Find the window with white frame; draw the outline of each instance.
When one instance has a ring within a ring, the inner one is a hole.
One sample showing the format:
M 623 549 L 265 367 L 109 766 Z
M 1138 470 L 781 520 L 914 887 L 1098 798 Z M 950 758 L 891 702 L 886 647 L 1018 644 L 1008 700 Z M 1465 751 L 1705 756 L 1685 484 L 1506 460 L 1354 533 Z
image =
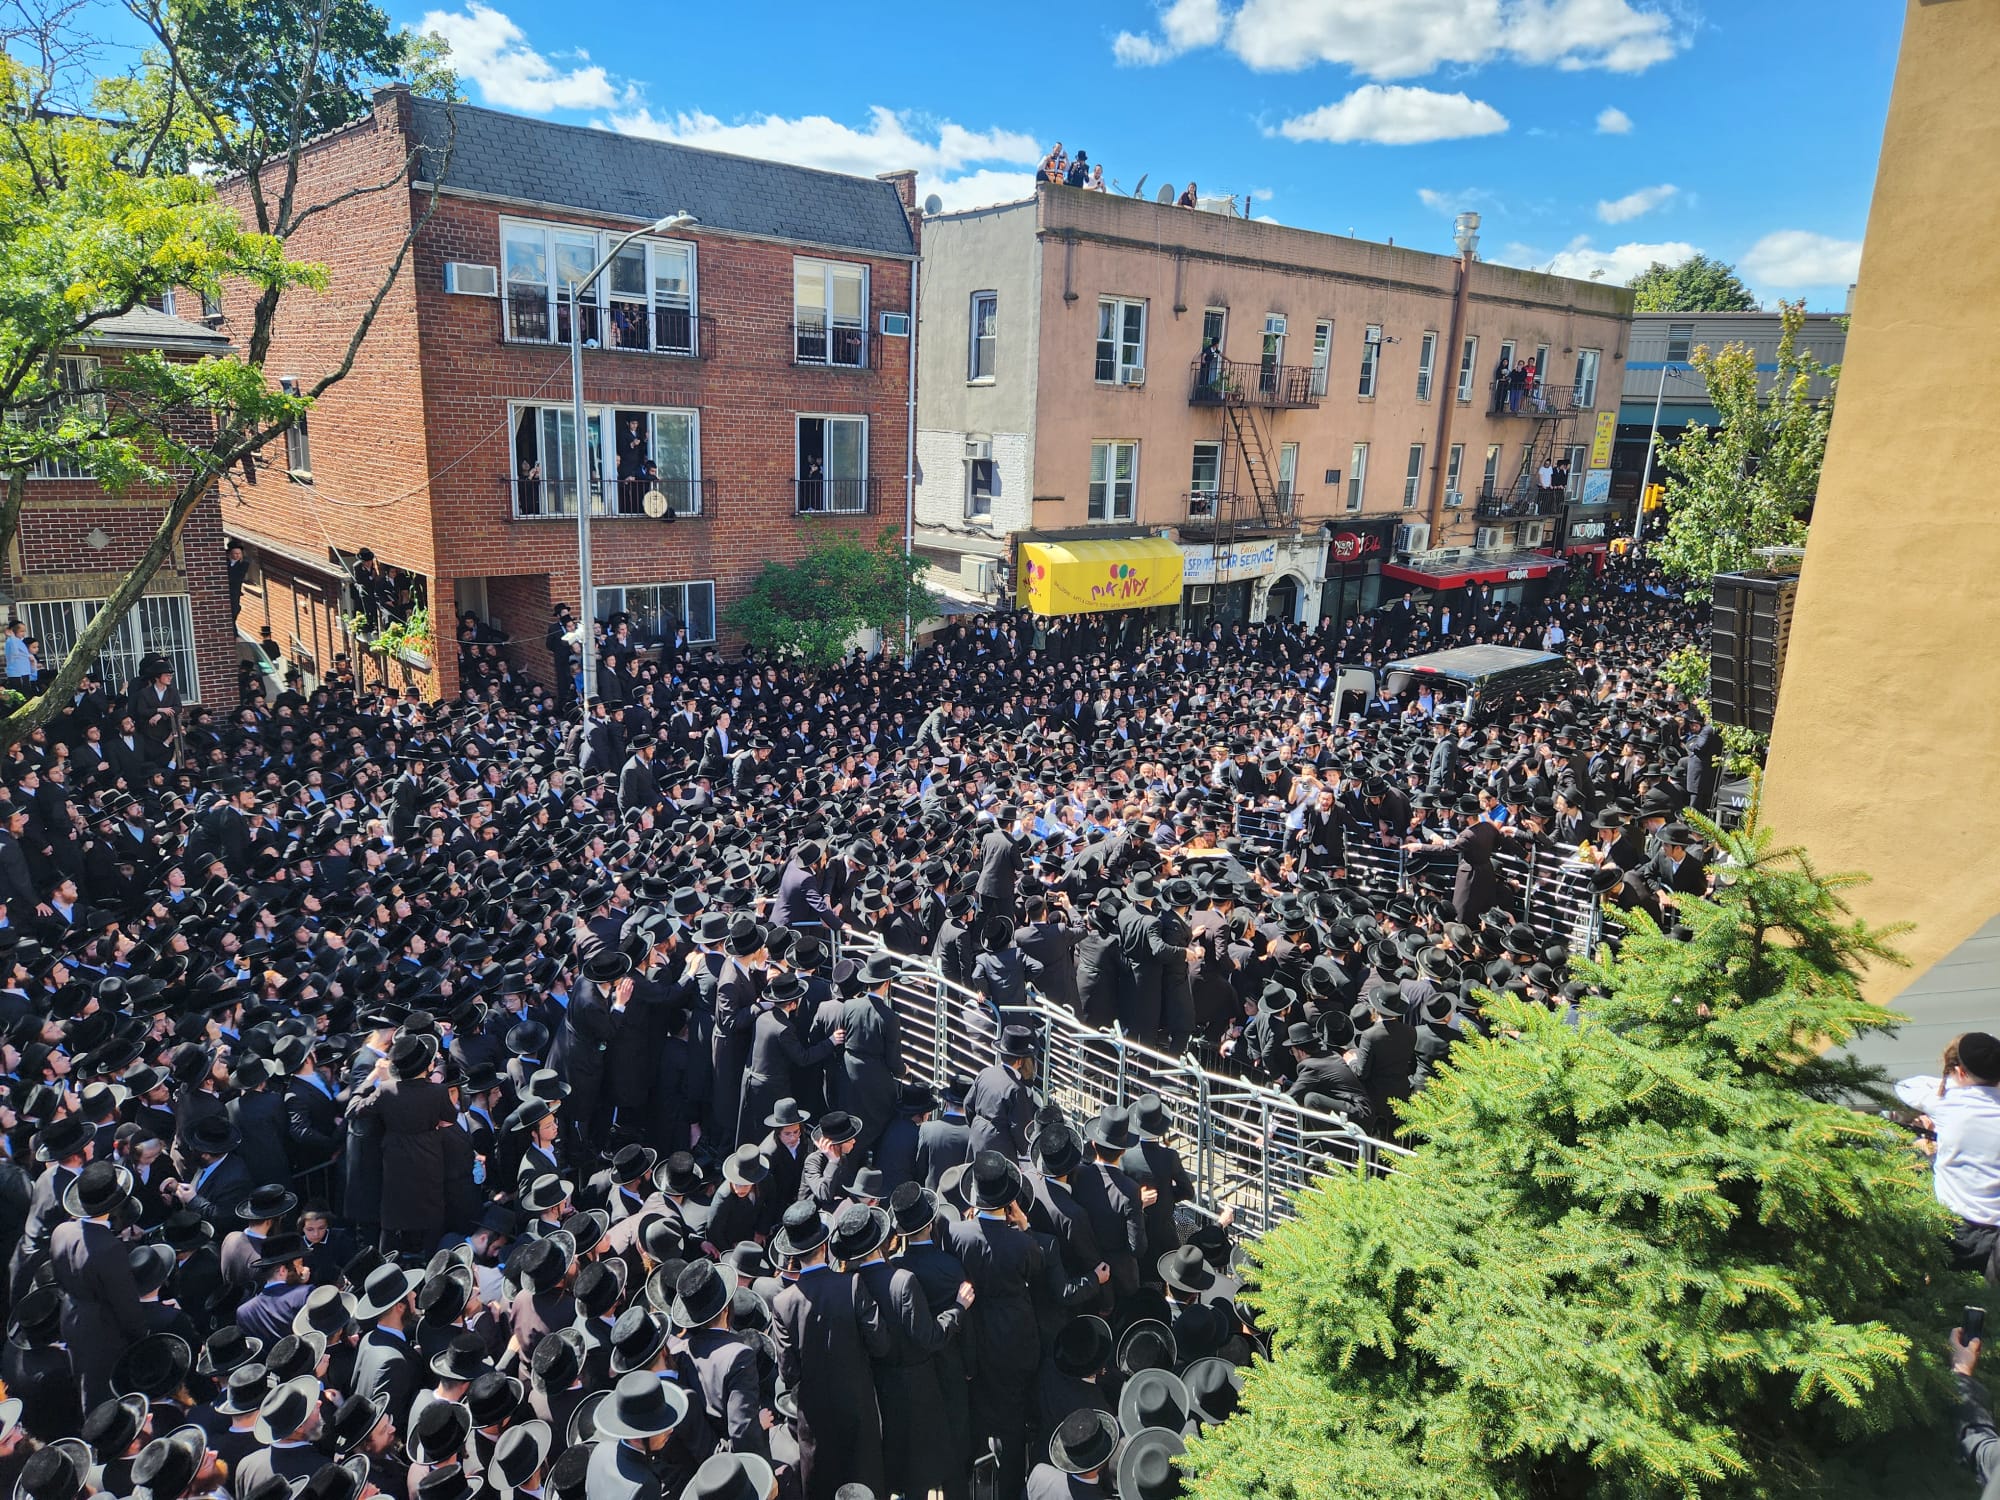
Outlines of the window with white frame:
M 1333 325 L 1331 320 L 1318 320 L 1315 325 L 1310 393 L 1317 398 L 1327 396 L 1329 385 L 1330 354 Z
M 966 440 L 966 518 L 976 520 L 991 520 L 994 494 L 998 487 L 991 438 L 982 436 L 969 436 Z
M 1439 335 L 1434 331 L 1426 331 L 1421 338 L 1416 387 L 1416 396 L 1419 401 L 1429 401 L 1433 392 L 1435 364 Z
M 795 317 L 795 358 L 798 363 L 850 368 L 864 367 L 867 359 L 867 319 L 868 297 L 867 269 L 864 265 L 799 258 L 794 263 Z
M 1202 348 L 1213 346 L 1218 359 L 1224 356 L 1228 313 L 1226 308 L 1209 307 L 1204 310 Z
M 580 297 L 578 333 L 585 347 L 692 356 L 699 352 L 695 300 L 695 246 L 687 241 L 640 238 L 623 246 L 602 275 Z M 516 342 L 567 342 L 570 337 L 569 286 L 586 278 L 614 236 L 608 233 L 523 220 L 501 221 L 505 336 Z
M 1193 444 L 1189 486 L 1188 513 L 1191 518 L 1215 517 L 1218 513 L 1218 501 L 1221 448 L 1219 442 L 1203 441 Z
M 1104 298 L 1099 301 L 1098 329 L 1095 350 L 1094 378 L 1098 383 L 1119 384 L 1143 383 L 1145 368 L 1146 303 L 1142 300 Z
M 1277 477 L 1278 489 L 1278 499 L 1281 513 L 1288 516 L 1293 512 L 1296 502 L 1299 445 L 1295 443 L 1285 443 L 1280 446 Z
M 91 425 L 103 423 L 106 411 L 101 382 L 101 364 L 95 357 L 64 355 L 58 358 L 54 372 L 54 390 L 46 400 L 34 403 L 42 409 L 35 419 L 45 428 L 58 428 L 65 418 L 74 416 Z M 28 477 L 35 479 L 76 480 L 90 478 L 85 466 L 77 456 L 47 457 L 28 468 Z
M 972 294 L 970 313 L 968 379 L 972 381 L 993 381 L 996 376 L 997 328 L 997 291 L 983 291 Z
M 797 460 L 796 509 L 799 513 L 864 514 L 871 509 L 867 466 L 867 425 L 864 417 L 837 415 L 802 415 L 796 420 Z
M 1588 447 L 1584 445 L 1569 445 L 1563 451 L 1563 455 L 1569 462 L 1566 496 L 1573 500 L 1581 496 L 1587 470 Z
M 707 644 L 715 641 L 714 585 L 710 581 L 595 588 L 596 617 L 603 620 L 620 613 L 625 614 L 633 637 L 644 645 L 671 641 L 677 628 L 685 628 L 688 644 Z
M 1382 340 L 1382 328 L 1378 325 L 1367 325 L 1364 330 L 1364 346 L 1358 385 L 1358 395 L 1363 398 L 1374 398 L 1376 388 Z
M 1416 508 L 1421 481 L 1424 452 L 1424 444 L 1420 442 L 1410 445 L 1403 498 L 1403 509 L 1408 510 Z
M 1690 359 L 1695 325 L 1691 323 L 1669 324 L 1665 358 L 1670 363 L 1685 363 Z
M 1460 484 L 1464 452 L 1464 444 L 1452 444 L 1448 450 L 1448 460 L 1446 484 L 1447 503 L 1454 506 L 1462 503 L 1462 494 Z
M 1130 441 L 1106 441 L 1092 443 L 1087 517 L 1090 522 L 1130 522 L 1135 512 L 1138 443 Z
M 1475 380 L 1478 342 L 1477 336 L 1467 335 L 1463 341 L 1457 379 L 1456 399 L 1462 402 L 1469 402 L 1472 398 Z
M 590 495 L 593 515 L 643 515 L 645 494 L 659 489 L 674 515 L 689 516 L 701 514 L 699 413 L 691 409 L 587 406 L 585 450 L 579 461 L 572 407 L 515 403 L 510 412 L 513 469 L 509 477 L 516 518 L 575 516 L 579 493 Z M 608 465 L 605 456 L 607 432 L 612 451 Z
M 163 657 L 174 670 L 174 684 L 186 702 L 200 699 L 189 595 L 183 594 L 144 595 L 117 623 L 94 663 L 110 691 L 128 695 L 142 659 L 151 654 Z M 43 664 L 51 671 L 60 669 L 80 635 L 106 602 L 99 600 L 27 601 L 15 607 L 24 611 L 30 633 L 41 639 Z
M 1366 441 L 1353 444 L 1348 475 L 1346 510 L 1351 513 L 1361 512 L 1363 506 L 1369 449 L 1369 445 Z
M 1598 383 L 1601 358 L 1601 350 L 1581 347 L 1577 352 L 1575 372 L 1575 403 L 1578 408 L 1587 409 L 1594 406 Z
M 1284 349 L 1287 337 L 1287 319 L 1284 314 L 1272 313 L 1266 317 L 1260 349 L 1259 389 L 1267 393 L 1275 392 L 1278 387 L 1277 371 L 1283 363 Z
M 1487 446 L 1482 479 L 1482 495 L 1491 496 L 1498 496 L 1500 488 L 1499 475 L 1503 444 L 1491 444 Z

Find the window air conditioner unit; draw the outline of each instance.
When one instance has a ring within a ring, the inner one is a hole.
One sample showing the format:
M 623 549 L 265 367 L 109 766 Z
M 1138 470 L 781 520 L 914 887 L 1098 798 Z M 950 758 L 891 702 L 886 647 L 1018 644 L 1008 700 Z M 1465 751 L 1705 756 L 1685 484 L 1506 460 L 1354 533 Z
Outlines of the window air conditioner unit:
M 1124 385 L 1132 387 L 1143 387 L 1146 379 L 1146 373 L 1144 367 L 1127 367 L 1123 372 L 1121 378 Z
M 496 266 L 475 263 L 447 262 L 445 266 L 445 291 L 451 294 L 492 298 L 498 296 L 498 275 Z
M 994 596 L 1000 591 L 999 575 L 1000 565 L 997 559 L 976 559 L 966 558 L 961 571 L 961 577 L 969 577 L 972 591 L 983 596 Z
M 883 337 L 907 337 L 909 333 L 909 315 L 905 312 L 885 312 L 880 315 L 879 324 L 879 332 Z
M 1425 523 L 1404 523 L 1395 528 L 1394 550 L 1400 553 L 1414 553 L 1428 550 L 1430 543 L 1430 526 Z
M 1187 593 L 1187 602 L 1191 605 L 1204 605 L 1210 603 L 1212 592 L 1212 585 L 1196 585 L 1188 588 Z
M 1479 527 L 1476 533 L 1475 545 L 1478 550 L 1495 550 L 1504 546 L 1505 528 L 1497 527 Z
M 1447 489 L 1445 493 L 1445 502 L 1448 507 L 1455 508 L 1462 506 L 1464 497 L 1462 491 L 1457 489 Z
M 1547 536 L 1547 522 L 1535 522 L 1522 525 L 1520 543 L 1523 547 L 1538 548 L 1545 544 Z

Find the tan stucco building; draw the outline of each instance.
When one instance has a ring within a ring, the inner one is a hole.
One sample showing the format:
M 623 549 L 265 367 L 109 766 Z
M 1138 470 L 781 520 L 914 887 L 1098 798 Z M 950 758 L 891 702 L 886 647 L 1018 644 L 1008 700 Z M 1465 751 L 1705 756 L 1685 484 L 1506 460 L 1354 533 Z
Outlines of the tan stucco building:
M 1618 288 L 1142 200 L 1043 185 L 1031 201 L 926 219 L 920 347 L 917 538 L 948 584 L 991 597 L 1022 592 L 1019 542 L 1086 540 L 1100 562 L 1118 539 L 1167 538 L 1183 554 L 1186 607 L 1228 619 L 1281 615 L 1307 622 L 1373 604 L 1399 569 L 1417 581 L 1425 564 L 1507 585 L 1545 574 L 1586 501 L 1602 514 L 1616 418 L 1633 295 Z M 1535 385 L 1496 398 L 1493 375 L 1500 359 L 1536 364 Z M 1568 460 L 1567 492 L 1544 492 L 1539 472 Z
M 2000 445 L 1992 404 L 2000 383 L 2000 97 L 2000 10 L 1976 0 L 1910 0 L 1876 183 L 1836 410 L 1808 544 L 1778 706 L 1764 802 L 1765 820 L 1784 841 L 1804 843 L 1822 869 L 1867 871 L 1874 881 L 1851 895 L 1866 919 L 1917 924 L 1902 944 L 1922 972 L 2000 912 L 2000 850 L 1992 827 L 2000 783 L 2000 520 L 1992 492 Z M 1875 976 L 1874 997 L 1893 999 L 1908 977 L 1898 970 Z M 2000 981 L 1990 962 L 1981 981 L 1989 997 Z

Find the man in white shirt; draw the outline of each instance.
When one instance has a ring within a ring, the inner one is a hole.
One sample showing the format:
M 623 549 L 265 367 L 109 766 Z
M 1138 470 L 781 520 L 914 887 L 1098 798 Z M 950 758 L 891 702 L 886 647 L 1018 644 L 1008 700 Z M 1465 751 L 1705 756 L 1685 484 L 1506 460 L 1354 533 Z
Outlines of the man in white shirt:
M 2000 1039 L 1986 1032 L 1968 1032 L 1955 1042 L 1956 1061 L 1942 1079 L 1931 1075 L 1908 1078 L 1895 1085 L 1899 1099 L 1928 1119 L 1936 1134 L 1937 1148 L 1933 1161 L 1934 1190 L 1940 1202 L 1962 1220 L 1953 1238 L 1955 1258 L 1961 1268 L 1981 1270 L 1990 1283 L 2000 1284 Z

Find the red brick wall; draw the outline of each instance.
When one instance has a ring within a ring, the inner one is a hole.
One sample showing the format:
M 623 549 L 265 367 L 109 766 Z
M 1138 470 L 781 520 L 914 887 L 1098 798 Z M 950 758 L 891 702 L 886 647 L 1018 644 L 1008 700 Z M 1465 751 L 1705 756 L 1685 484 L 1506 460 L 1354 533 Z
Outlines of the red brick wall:
M 552 661 L 543 643 L 552 615 L 552 607 L 546 575 L 519 575 L 487 578 L 486 586 L 489 617 L 503 624 L 508 636 L 506 653 L 515 672 L 547 686 L 553 686 Z
M 268 468 L 227 513 L 228 526 L 282 540 L 308 556 L 369 544 L 384 561 L 429 575 L 434 612 L 448 639 L 456 579 L 547 576 L 547 597 L 577 600 L 575 521 L 512 519 L 509 400 L 567 404 L 570 391 L 566 349 L 502 343 L 502 303 L 443 292 L 446 261 L 500 265 L 499 208 L 487 203 L 444 197 L 349 377 L 326 395 L 309 421 L 315 483 L 307 491 Z M 700 360 L 587 350 L 584 393 L 589 404 L 699 408 L 705 515 L 668 526 L 639 517 L 593 523 L 593 582 L 601 586 L 713 580 L 719 620 L 768 557 L 794 558 L 824 529 L 860 526 L 866 534 L 902 525 L 909 341 L 876 336 L 880 313 L 909 309 L 911 268 L 907 262 L 870 261 L 870 340 L 879 367 L 855 372 L 794 366 L 791 359 L 793 256 L 823 253 L 696 229 L 699 311 L 713 356 Z M 295 256 L 328 264 L 332 283 L 325 296 L 291 295 L 267 373 L 311 378 L 337 355 L 337 345 L 425 194 L 366 196 L 321 217 L 292 242 Z M 802 411 L 869 418 L 869 472 L 880 484 L 879 513 L 840 521 L 794 515 L 795 416 Z M 313 202 L 390 170 L 402 155 L 388 95 L 382 116 L 316 144 L 307 154 L 303 198 Z M 543 594 L 524 618 L 533 635 L 516 660 L 539 679 L 549 671 L 539 640 L 549 614 Z M 441 642 L 434 690 L 456 690 L 455 654 Z M 590 226 L 588 215 L 522 209 L 519 217 Z M 897 182 L 907 203 L 914 183 Z

